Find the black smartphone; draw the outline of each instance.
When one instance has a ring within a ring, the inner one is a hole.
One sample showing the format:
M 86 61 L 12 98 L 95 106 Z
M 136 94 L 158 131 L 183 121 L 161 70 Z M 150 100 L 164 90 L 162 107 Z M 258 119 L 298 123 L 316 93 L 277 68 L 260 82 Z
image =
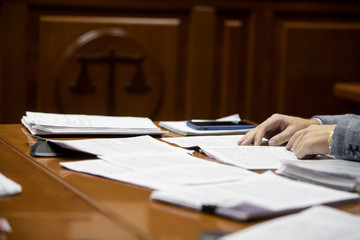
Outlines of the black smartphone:
M 231 130 L 250 129 L 256 127 L 256 125 L 250 123 L 244 120 L 238 121 L 230 121 L 210 120 L 190 120 L 186 122 L 188 126 L 196 130 Z

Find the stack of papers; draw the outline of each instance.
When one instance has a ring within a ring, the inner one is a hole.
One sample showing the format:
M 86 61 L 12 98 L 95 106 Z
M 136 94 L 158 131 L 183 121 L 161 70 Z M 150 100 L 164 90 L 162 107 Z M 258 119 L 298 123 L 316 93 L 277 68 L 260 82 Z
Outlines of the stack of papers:
M 360 162 L 336 159 L 332 159 L 330 160 L 317 160 L 289 161 L 283 161 L 283 163 L 280 167 L 276 172 L 276 173 L 297 179 L 306 181 L 330 187 L 343 190 L 350 191 L 356 191 L 357 186 L 360 182 L 357 182 L 358 177 L 360 181 Z
M 359 201 L 359 194 L 346 192 L 306 183 L 296 181 L 284 178 L 269 171 L 240 181 L 220 183 L 208 185 L 191 186 L 154 191 L 151 195 L 151 199 L 184 207 L 241 221 L 273 216 L 285 214 L 298 211 L 315 205 L 328 204 L 334 205 Z
M 57 114 L 33 112 L 26 112 L 26 116 L 23 116 L 21 120 L 22 124 L 34 135 L 142 135 L 146 134 L 153 135 L 161 135 L 165 133 L 148 118 L 140 117 L 123 117 L 107 116 L 89 115 L 67 114 Z
M 356 240 L 360 239 L 360 233 L 359 229 L 360 223 L 360 217 L 355 215 L 351 214 L 325 206 L 316 206 L 302 212 L 282 217 L 259 224 L 236 232 L 218 239 L 221 240 L 255 240 L 262 239 L 285 240 L 336 240 Z
M 271 172 L 260 174 L 241 168 L 208 161 L 190 155 L 191 151 L 173 146 L 149 136 L 139 136 L 137 137 L 76 140 L 47 140 L 66 148 L 97 155 L 99 159 L 61 162 L 62 166 L 75 171 L 96 175 L 119 181 L 154 189 L 151 195 L 152 199 L 234 219 L 240 221 L 267 217 L 285 214 L 301 210 L 318 204 L 343 204 L 358 201 L 360 195 L 292 180 L 275 174 Z

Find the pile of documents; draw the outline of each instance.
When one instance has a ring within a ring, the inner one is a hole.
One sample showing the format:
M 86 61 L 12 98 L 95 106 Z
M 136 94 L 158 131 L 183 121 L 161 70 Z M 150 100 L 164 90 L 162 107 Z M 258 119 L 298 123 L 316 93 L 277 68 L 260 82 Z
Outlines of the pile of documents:
M 151 119 L 143 117 L 128 117 L 106 116 L 90 115 L 68 114 L 57 114 L 33 112 L 26 112 L 26 116 L 23 116 L 21 120 L 22 124 L 34 135 L 140 135 L 144 134 L 155 135 L 161 135 L 165 133 L 153 123 Z
M 360 187 L 360 162 L 337 159 L 331 159 L 327 160 L 316 160 L 292 161 L 284 160 L 282 165 L 277 169 L 276 173 L 300 180 L 306 181 L 334 188 L 349 191 L 356 191 L 360 192 L 360 189 L 356 189 Z
M 268 172 L 259 174 L 241 167 L 236 167 L 206 160 L 192 156 L 192 151 L 176 147 L 149 136 L 140 136 L 136 137 L 74 140 L 48 140 L 62 147 L 95 155 L 99 158 L 79 161 L 68 161 L 60 163 L 64 167 L 76 171 L 95 175 L 149 188 L 154 189 L 151 195 L 151 199 L 184 207 L 241 221 L 280 215 L 298 211 L 315 205 L 324 204 L 335 205 L 359 201 L 359 195 L 357 194 L 296 181 Z M 229 141 L 232 137 L 235 141 L 236 136 L 227 137 L 221 136 L 218 140 Z M 209 144 L 205 144 L 206 140 L 202 139 L 203 144 L 209 146 Z
M 354 191 L 356 179 L 360 171 L 360 163 L 337 160 L 332 159 L 328 156 L 320 156 L 313 160 L 298 160 L 293 152 L 287 150 L 283 147 L 257 146 L 238 146 L 238 142 L 244 135 L 230 135 L 214 136 L 210 135 L 155 139 L 147 134 L 164 134 L 149 118 L 95 116 L 91 115 L 70 115 L 27 112 L 21 121 L 33 135 L 84 134 L 134 134 L 143 136 L 116 138 L 95 138 L 76 140 L 61 140 L 47 139 L 52 143 L 63 148 L 91 154 L 95 158 L 79 161 L 60 162 L 61 166 L 71 170 L 86 173 L 153 189 L 150 199 L 241 221 L 277 216 L 299 211 L 317 205 L 336 205 L 360 201 L 358 194 L 290 179 L 281 175 L 322 184 L 343 190 Z M 215 160 L 210 161 L 192 156 L 194 147 Z M 267 170 L 276 169 L 278 174 L 268 171 L 261 174 L 249 170 Z M 262 139 L 265 146 L 267 139 Z
M 251 176 L 239 181 L 226 182 L 209 185 L 188 186 L 182 188 L 159 190 L 152 192 L 151 199 L 181 206 L 191 209 L 221 216 L 240 221 L 270 217 L 298 211 L 315 205 L 326 204 L 334 205 L 357 202 L 359 198 L 358 194 L 346 192 L 315 185 L 292 180 L 276 175 L 270 171 L 255 176 Z
M 356 191 L 360 184 L 360 162 L 336 159 L 328 155 L 320 155 L 316 156 L 312 159 L 303 160 L 299 160 L 292 151 L 287 150 L 282 146 L 267 146 L 267 140 L 263 139 L 264 146 L 238 146 L 237 141 L 241 139 L 244 135 L 226 135 L 222 136 L 195 136 L 171 138 L 169 137 L 163 137 L 162 140 L 179 146 L 185 148 L 194 148 L 198 149 L 210 157 L 222 162 L 251 170 L 268 170 L 272 169 L 277 170 L 276 173 L 292 178 L 322 185 L 342 190 L 351 191 Z

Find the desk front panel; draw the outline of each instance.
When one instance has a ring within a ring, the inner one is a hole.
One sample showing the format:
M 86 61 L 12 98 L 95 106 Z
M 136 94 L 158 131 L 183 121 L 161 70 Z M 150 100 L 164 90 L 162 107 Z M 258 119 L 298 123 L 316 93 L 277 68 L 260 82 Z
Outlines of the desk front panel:
M 78 192 L 60 178 L 37 163 L 28 159 L 25 155 L 16 151 L 6 143 L 0 140 L 0 172 L 22 186 L 22 193 L 12 196 L 0 198 L 0 216 L 7 219 L 11 227 L 13 232 L 7 235 L 8 239 L 102 239 L 106 240 L 111 239 L 153 239 L 141 230 L 135 227 L 124 219 L 101 206 L 97 204 L 86 196 Z M 4 237 L 0 233 L 0 240 Z

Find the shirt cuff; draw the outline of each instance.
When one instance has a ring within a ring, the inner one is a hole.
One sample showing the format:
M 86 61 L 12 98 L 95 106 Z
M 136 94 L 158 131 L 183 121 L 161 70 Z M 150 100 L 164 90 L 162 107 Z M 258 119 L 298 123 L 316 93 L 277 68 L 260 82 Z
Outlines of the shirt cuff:
M 314 119 L 318 121 L 320 125 L 324 125 L 323 124 L 320 118 L 311 118 Z

